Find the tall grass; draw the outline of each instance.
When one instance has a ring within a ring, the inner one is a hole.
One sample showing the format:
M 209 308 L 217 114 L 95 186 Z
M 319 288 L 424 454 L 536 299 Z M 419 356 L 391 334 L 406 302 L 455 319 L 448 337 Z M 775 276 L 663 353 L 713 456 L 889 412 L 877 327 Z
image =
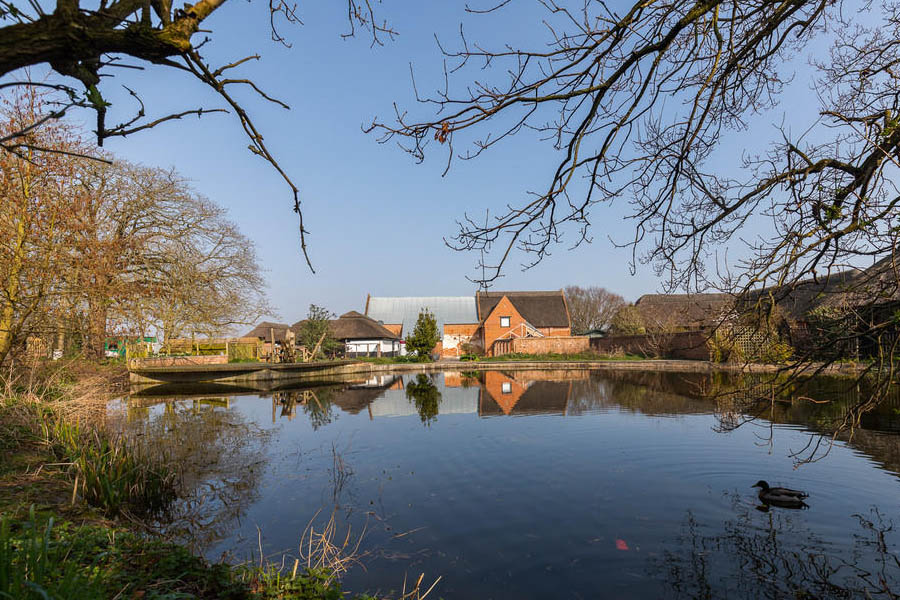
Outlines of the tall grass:
M 79 565 L 67 560 L 67 546 L 52 536 L 53 518 L 49 520 L 45 528 L 41 528 L 36 524 L 33 506 L 28 519 L 22 526 L 22 532 L 14 533 L 11 521 L 6 515 L 0 515 L 0 598 L 21 600 L 59 598 L 70 600 L 95 599 L 103 595 L 96 576 L 86 576 Z
M 79 423 L 57 418 L 52 423 L 44 422 L 42 428 L 45 439 L 61 462 L 67 463 L 75 479 L 75 493 L 80 493 L 85 502 L 102 509 L 112 516 L 125 512 L 136 514 L 154 514 L 164 510 L 177 493 L 176 473 L 166 468 L 166 461 L 160 457 L 151 457 L 147 451 L 122 437 L 113 437 L 96 429 L 83 429 Z
M 123 436 L 118 436 L 105 429 L 106 406 L 110 396 L 94 381 L 74 385 L 63 381 L 63 377 L 56 373 L 49 377 L 21 376 L 5 378 L 0 386 L 0 452 L 14 452 L 29 446 L 47 453 L 47 461 L 62 467 L 73 486 L 73 499 L 79 496 L 90 505 L 100 508 L 110 517 L 125 513 L 136 516 L 152 515 L 161 512 L 175 496 L 178 490 L 176 476 L 163 453 L 155 453 Z

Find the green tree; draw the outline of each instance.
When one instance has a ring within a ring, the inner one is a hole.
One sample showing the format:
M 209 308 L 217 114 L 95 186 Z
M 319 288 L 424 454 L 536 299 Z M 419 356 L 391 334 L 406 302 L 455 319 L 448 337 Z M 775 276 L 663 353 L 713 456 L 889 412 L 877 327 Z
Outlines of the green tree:
M 433 381 L 426 374 L 417 374 L 416 379 L 408 382 L 405 389 L 407 399 L 414 403 L 421 419 L 422 423 L 429 426 L 437 417 L 442 396 Z
M 646 333 L 646 328 L 642 316 L 638 310 L 634 305 L 625 305 L 620 308 L 612 318 L 610 328 L 612 333 L 616 335 L 636 335 Z
M 316 356 L 322 356 L 335 351 L 340 347 L 340 342 L 333 337 L 330 331 L 330 321 L 337 316 L 325 308 L 310 303 L 307 317 L 301 324 L 297 334 L 299 344 L 303 346 L 310 352 L 315 351 Z
M 429 356 L 431 352 L 440 339 L 435 317 L 429 310 L 423 308 L 420 312 L 413 333 L 406 340 L 406 348 L 409 353 L 415 352 L 418 356 L 423 357 Z

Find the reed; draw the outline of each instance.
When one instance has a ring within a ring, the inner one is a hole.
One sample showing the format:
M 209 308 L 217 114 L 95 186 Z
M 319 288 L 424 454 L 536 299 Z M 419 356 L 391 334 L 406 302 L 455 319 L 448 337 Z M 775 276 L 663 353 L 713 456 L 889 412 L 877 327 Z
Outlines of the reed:
M 166 460 L 162 456 L 153 457 L 143 448 L 121 436 L 113 437 L 100 430 L 82 428 L 78 422 L 71 422 L 61 417 L 50 422 L 46 421 L 42 424 L 45 442 L 49 444 L 59 461 L 68 466 L 74 481 L 73 495 L 80 495 L 88 504 L 102 509 L 111 516 L 127 513 L 135 515 L 152 515 L 163 511 L 177 495 L 178 487 L 175 472 L 166 468 Z

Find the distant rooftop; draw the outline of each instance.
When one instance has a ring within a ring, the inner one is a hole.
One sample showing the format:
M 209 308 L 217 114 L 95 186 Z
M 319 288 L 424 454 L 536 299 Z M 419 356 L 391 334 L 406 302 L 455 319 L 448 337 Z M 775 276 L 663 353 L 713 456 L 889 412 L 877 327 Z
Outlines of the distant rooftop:
M 570 320 L 563 290 L 553 291 L 499 291 L 477 292 L 476 297 L 478 305 L 480 321 L 487 318 L 505 295 L 525 320 L 535 327 L 558 327 L 563 328 L 570 327 Z
M 479 323 L 474 296 L 375 297 L 371 295 L 367 301 L 366 316 L 386 324 L 403 324 L 402 337 L 407 337 L 415 326 L 420 310 L 426 307 L 435 316 L 440 334 L 443 335 L 443 324 L 456 324 Z

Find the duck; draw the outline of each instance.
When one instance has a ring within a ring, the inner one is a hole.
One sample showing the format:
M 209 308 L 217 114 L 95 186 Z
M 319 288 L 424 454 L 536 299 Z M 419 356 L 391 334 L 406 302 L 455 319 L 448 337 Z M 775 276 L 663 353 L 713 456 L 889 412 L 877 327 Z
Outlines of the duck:
M 804 501 L 808 496 L 807 492 L 780 487 L 770 487 L 766 481 L 761 480 L 752 486 L 760 488 L 758 496 L 760 501 L 766 505 L 770 505 L 785 508 L 805 508 L 809 506 Z

